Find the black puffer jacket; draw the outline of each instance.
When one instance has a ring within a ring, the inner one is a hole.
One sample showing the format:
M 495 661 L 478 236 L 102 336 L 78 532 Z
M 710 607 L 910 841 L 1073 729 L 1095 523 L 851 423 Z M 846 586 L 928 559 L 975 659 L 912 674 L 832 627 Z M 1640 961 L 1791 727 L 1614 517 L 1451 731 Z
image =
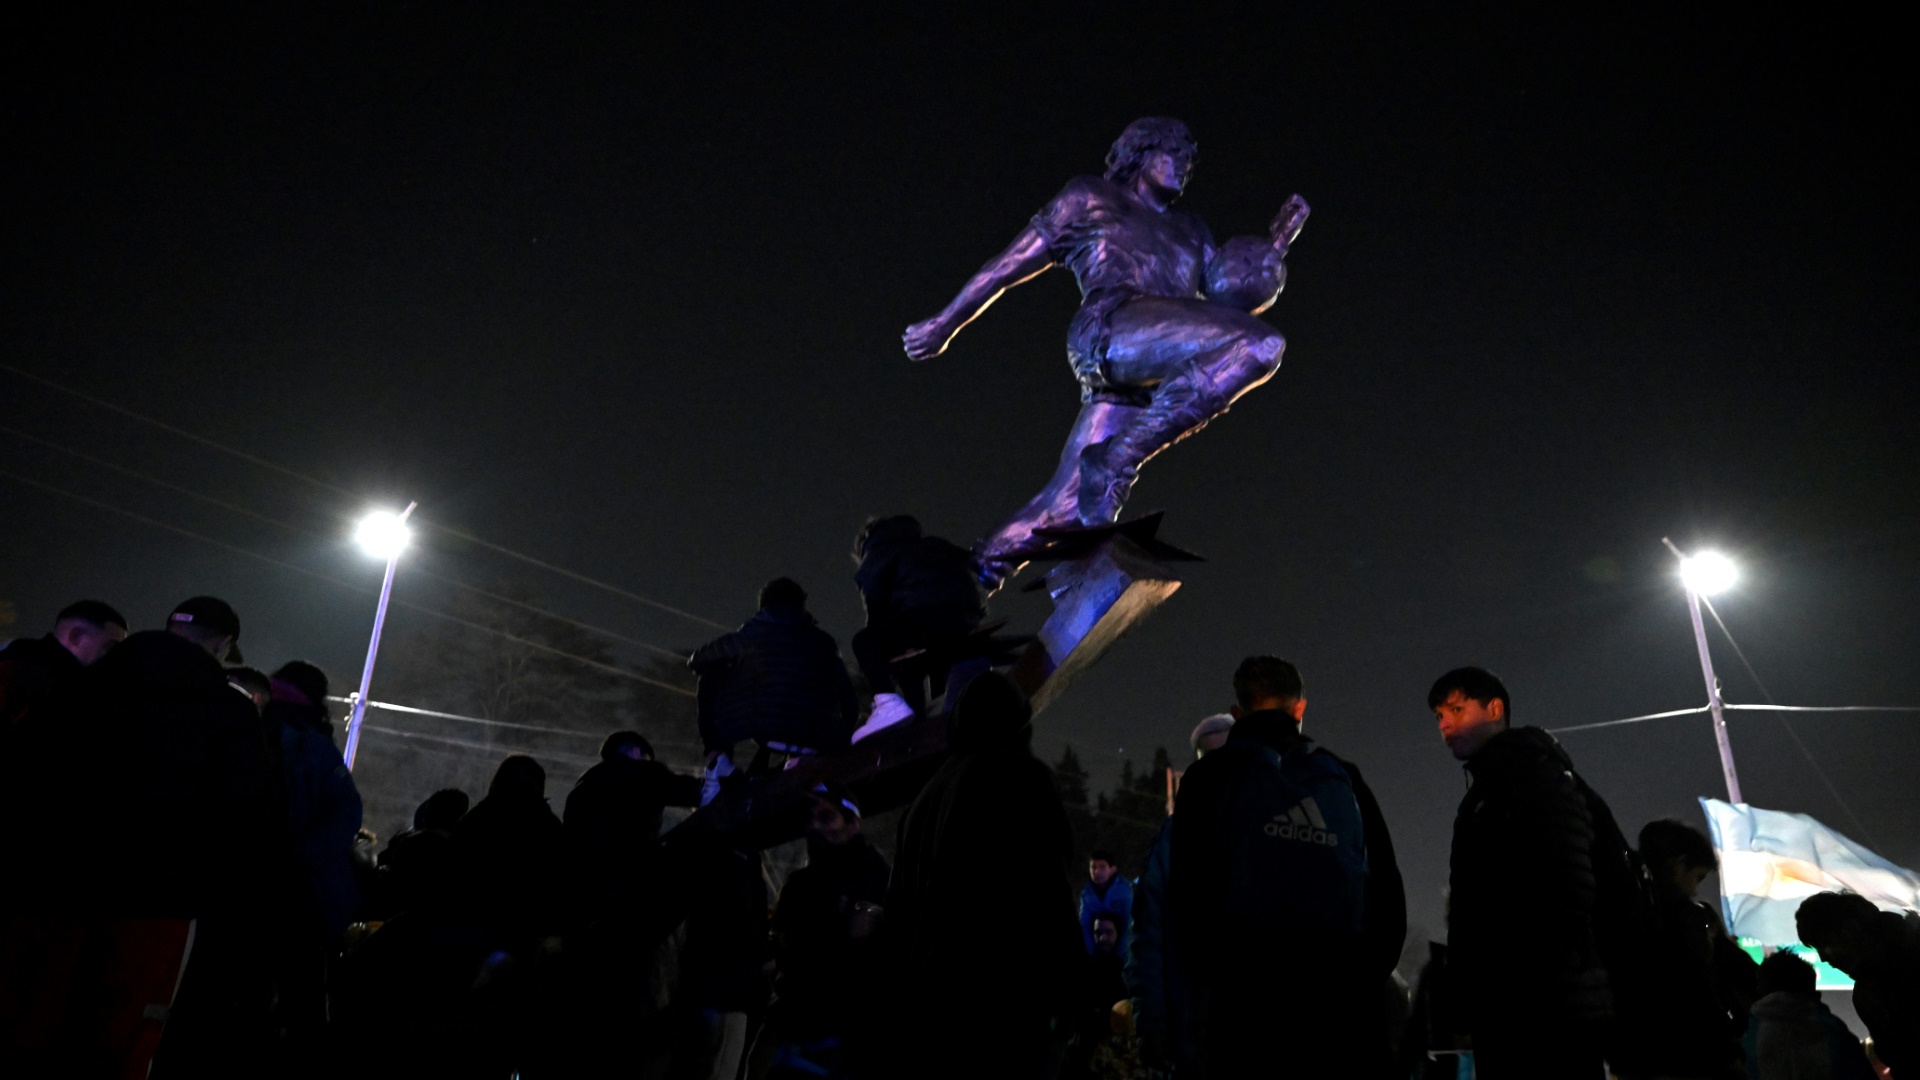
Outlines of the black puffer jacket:
M 1659 1075 L 1714 1077 L 1732 1075 L 1741 1061 L 1740 1037 L 1747 1029 L 1749 1008 L 1755 996 L 1756 965 L 1725 934 L 1711 909 L 1669 887 L 1656 887 L 1650 924 L 1630 979 L 1612 970 L 1617 1028 L 1610 1060 L 1622 1071 Z
M 970 613 L 975 622 L 985 614 L 985 598 L 974 571 L 970 552 L 942 538 L 923 536 L 917 520 L 903 516 L 876 521 L 868 531 L 855 579 L 865 601 L 868 625 L 896 618 L 906 611 L 953 611 Z
M 697 675 L 700 731 L 708 749 L 718 749 L 745 739 L 770 740 L 822 750 L 846 745 L 855 725 L 857 707 L 849 675 L 832 636 L 819 628 L 811 615 L 800 609 L 761 610 L 738 629 L 696 650 L 688 665 Z
M 162 630 L 132 635 L 43 704 L 22 724 L 6 784 L 10 823 L 23 834 L 16 864 L 34 868 L 21 900 L 66 915 L 201 917 L 254 909 L 266 900 L 270 865 L 282 842 L 259 715 L 246 697 L 229 686 L 220 664 L 198 645 Z
M 1611 1020 L 1612 1000 L 1602 952 L 1597 869 L 1610 876 L 1626 860 L 1625 845 L 1603 803 L 1574 773 L 1571 760 L 1553 737 L 1537 727 L 1518 727 L 1495 736 L 1466 764 L 1473 783 L 1458 811 L 1453 834 L 1449 923 L 1450 966 L 1472 1025 L 1599 1025 Z

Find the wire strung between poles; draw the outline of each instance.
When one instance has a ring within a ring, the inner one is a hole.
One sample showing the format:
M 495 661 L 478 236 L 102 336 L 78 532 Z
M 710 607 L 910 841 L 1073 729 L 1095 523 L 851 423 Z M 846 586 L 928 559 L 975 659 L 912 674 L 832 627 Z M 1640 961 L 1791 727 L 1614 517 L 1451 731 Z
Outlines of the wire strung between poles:
M 230 552 L 363 594 L 376 591 L 340 579 L 279 560 L 102 501 L 78 494 L 8 470 L 0 470 L 0 475 L 30 486 L 209 544 Z M 623 678 L 647 684 L 687 697 L 697 696 L 693 691 L 610 664 L 584 657 L 465 619 L 406 601 L 395 601 L 395 605 L 413 610 L 524 646 L 571 660 L 582 665 L 605 671 Z
M 1725 710 L 1777 712 L 1920 712 L 1920 706 L 1818 706 L 1758 705 L 1722 703 Z M 1604 728 L 1658 719 L 1705 713 L 1709 711 L 1707 705 L 1608 721 L 1545 729 L 1551 734 L 1558 734 Z
M 360 496 L 349 490 L 148 416 L 10 364 L 0 360 L 0 370 L 151 426 L 347 499 L 360 500 Z M 558 566 L 448 526 L 422 520 L 424 526 L 610 593 L 716 629 L 729 630 L 727 625 Z
M 0 431 L 74 457 L 94 465 L 188 497 L 231 513 L 293 533 L 325 540 L 326 536 L 313 530 L 274 518 L 235 504 L 117 464 L 1 424 Z M 666 648 L 601 627 L 434 572 L 423 567 L 413 566 L 408 569 L 409 576 L 419 576 L 471 592 L 480 596 L 619 641 L 676 661 L 685 661 L 688 655 L 682 651 Z M 339 514 L 340 520 L 351 520 Z

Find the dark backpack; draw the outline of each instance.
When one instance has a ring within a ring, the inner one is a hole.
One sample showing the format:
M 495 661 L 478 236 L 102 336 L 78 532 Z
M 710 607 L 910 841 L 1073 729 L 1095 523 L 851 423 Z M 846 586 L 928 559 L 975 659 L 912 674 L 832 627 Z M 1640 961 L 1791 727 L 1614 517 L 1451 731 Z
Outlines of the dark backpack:
M 1218 816 L 1227 834 L 1217 838 L 1224 876 L 1218 910 L 1225 938 L 1255 949 L 1302 943 L 1317 945 L 1347 944 L 1362 936 L 1368 867 L 1362 817 L 1349 775 L 1334 756 L 1304 739 L 1301 751 L 1283 755 L 1264 745 L 1232 744 L 1220 751 L 1257 755 Z
M 1576 784 L 1590 815 L 1594 840 L 1590 854 L 1595 883 L 1593 926 L 1595 948 L 1606 971 L 1615 1022 L 1608 1051 L 1611 1057 L 1652 1072 L 1653 1065 L 1639 1037 L 1649 1024 L 1648 1010 L 1658 1008 L 1657 984 L 1672 977 L 1664 958 L 1657 955 L 1657 906 L 1651 878 L 1639 853 L 1630 845 L 1603 798 L 1574 773 Z
M 1656 905 L 1651 880 L 1638 852 L 1631 847 L 1604 800 L 1575 773 L 1575 780 L 1591 817 L 1594 839 L 1591 860 L 1595 881 L 1594 933 L 1596 947 L 1616 986 L 1645 963 L 1644 952 L 1657 924 Z

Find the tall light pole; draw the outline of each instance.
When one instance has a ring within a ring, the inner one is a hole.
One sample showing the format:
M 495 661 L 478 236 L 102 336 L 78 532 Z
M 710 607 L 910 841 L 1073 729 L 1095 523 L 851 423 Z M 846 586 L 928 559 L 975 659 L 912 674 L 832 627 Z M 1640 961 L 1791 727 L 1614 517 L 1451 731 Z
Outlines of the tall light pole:
M 399 556 L 406 547 L 412 533 L 406 522 L 418 503 L 410 502 L 404 511 L 397 515 L 384 511 L 371 512 L 358 523 L 354 539 L 368 554 L 386 559 L 387 563 L 366 660 L 358 692 L 353 700 L 344 755 L 345 765 L 350 771 L 354 765 L 374 667 Z
M 1663 542 L 1680 561 L 1680 577 L 1686 592 L 1692 624 L 1708 698 L 1708 703 L 1730 803 L 1738 805 L 1743 802 L 1732 754 L 1718 681 L 1714 673 L 1701 613 L 1701 597 L 1713 595 L 1733 585 L 1738 579 L 1738 570 L 1730 560 L 1717 552 L 1705 551 L 1689 556 L 1681 552 L 1670 540 L 1663 538 Z

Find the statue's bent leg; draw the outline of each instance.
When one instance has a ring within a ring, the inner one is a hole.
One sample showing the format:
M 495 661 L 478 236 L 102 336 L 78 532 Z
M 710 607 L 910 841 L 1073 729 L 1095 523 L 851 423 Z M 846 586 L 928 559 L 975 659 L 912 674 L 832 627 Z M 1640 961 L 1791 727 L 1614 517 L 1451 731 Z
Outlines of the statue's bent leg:
M 1015 554 L 1031 545 L 1034 529 L 1072 525 L 1079 521 L 1077 506 L 1083 449 L 1135 424 L 1147 408 L 1097 400 L 1083 406 L 1069 435 L 1052 478 L 1042 490 L 975 547 L 975 561 L 981 580 L 991 590 L 996 589 L 1026 562 Z
M 1081 454 L 1079 491 L 1075 500 L 1080 522 L 1091 526 L 1117 520 L 1142 465 L 1166 447 L 1198 431 L 1245 393 L 1265 382 L 1278 370 L 1285 340 L 1267 324 L 1247 313 L 1204 302 L 1158 299 L 1134 300 L 1113 314 L 1107 368 L 1114 382 L 1152 386 L 1152 401 L 1128 424 L 1105 439 L 1088 444 Z

